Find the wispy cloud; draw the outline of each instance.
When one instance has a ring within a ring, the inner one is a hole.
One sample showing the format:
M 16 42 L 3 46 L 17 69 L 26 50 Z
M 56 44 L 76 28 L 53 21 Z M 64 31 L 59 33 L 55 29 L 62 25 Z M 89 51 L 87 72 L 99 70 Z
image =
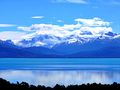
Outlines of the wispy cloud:
M 57 22 L 65 22 L 62 20 L 57 20 Z
M 120 5 L 120 0 L 108 0 L 110 1 L 106 0 L 52 0 L 53 2 L 58 3 L 68 3 L 81 4 L 85 4 L 98 5 L 98 3 L 104 5 Z M 95 8 L 96 8 L 96 7 L 95 6 Z
M 17 25 L 11 24 L 0 24 L 0 27 L 12 27 Z
M 53 2 L 64 3 L 69 3 L 82 4 L 87 4 L 87 1 L 85 0 L 53 0 Z
M 73 34 L 75 35 L 79 33 L 79 34 L 85 31 L 90 32 L 94 35 L 101 34 L 101 32 L 104 33 L 112 31 L 112 27 L 111 29 L 110 24 L 112 22 L 107 22 L 99 18 L 96 17 L 91 19 L 87 19 L 79 18 L 74 20 L 79 23 L 75 24 L 64 24 L 63 26 L 51 24 L 34 24 L 28 27 L 18 27 L 19 30 L 27 31 L 32 32 L 34 32 L 38 34 L 45 34 L 57 36 L 61 37 L 65 37 L 69 35 Z
M 110 22 L 106 22 L 101 19 L 102 18 L 95 17 L 92 19 L 85 19 L 81 18 L 75 19 L 75 21 L 82 24 L 82 26 L 87 26 L 91 27 L 91 26 L 95 27 L 100 26 L 100 27 L 105 26 L 109 26 L 110 24 Z
M 120 5 L 120 1 L 118 0 L 114 0 L 110 2 L 110 4 L 115 5 Z
M 41 19 L 45 17 L 43 16 L 34 16 L 31 18 L 36 19 Z
M 98 0 L 100 1 L 95 0 L 97 1 L 96 4 L 99 4 L 97 3 L 104 5 L 120 5 L 120 0 L 108 0 L 110 1 L 104 0 Z

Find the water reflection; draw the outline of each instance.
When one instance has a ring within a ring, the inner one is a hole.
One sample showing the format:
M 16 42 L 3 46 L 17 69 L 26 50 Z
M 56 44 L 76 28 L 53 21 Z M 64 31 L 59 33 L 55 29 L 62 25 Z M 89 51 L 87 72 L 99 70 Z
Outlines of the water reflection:
M 29 83 L 30 84 L 39 85 L 37 84 L 48 86 L 53 86 L 57 84 L 65 85 L 66 86 L 72 84 L 72 85 L 77 84 L 90 83 L 94 83 L 94 82 L 98 83 L 109 84 L 115 82 L 116 82 L 120 83 L 120 72 L 118 71 L 90 71 L 82 70 L 84 71 L 41 71 L 35 70 L 31 71 L 19 70 L 7 71 L 3 70 L 5 71 L 0 71 L 0 77 L 15 83 L 17 81 L 21 82 L 24 81 Z

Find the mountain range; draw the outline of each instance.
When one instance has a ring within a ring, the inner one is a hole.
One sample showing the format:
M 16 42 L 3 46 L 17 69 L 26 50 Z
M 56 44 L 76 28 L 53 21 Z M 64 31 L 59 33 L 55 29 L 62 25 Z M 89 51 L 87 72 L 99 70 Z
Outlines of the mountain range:
M 0 57 L 3 58 L 59 58 L 57 57 L 62 58 L 82 58 L 82 57 L 89 58 L 94 58 L 101 57 L 101 58 L 105 57 L 109 58 L 113 57 L 120 57 L 120 34 L 118 34 L 111 32 L 101 33 L 93 35 L 91 32 L 85 31 L 84 32 L 72 34 L 65 37 L 56 36 L 56 35 L 43 34 L 39 34 L 35 33 L 31 35 L 30 35 L 26 38 L 24 38 L 21 40 L 17 42 L 14 42 L 10 40 L 4 40 L 6 41 L 0 40 Z

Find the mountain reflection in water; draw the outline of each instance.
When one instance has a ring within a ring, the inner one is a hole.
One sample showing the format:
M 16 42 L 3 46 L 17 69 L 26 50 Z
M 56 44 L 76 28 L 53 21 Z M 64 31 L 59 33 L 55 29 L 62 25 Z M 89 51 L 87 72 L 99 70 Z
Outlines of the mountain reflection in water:
M 0 70 L 0 78 L 3 78 L 12 82 L 16 83 L 17 81 L 21 82 L 24 81 L 30 83 L 28 84 L 38 85 L 53 86 L 57 84 L 64 85 L 66 86 L 72 84 L 72 85 L 79 84 L 93 83 L 96 82 L 94 83 L 110 84 L 114 82 L 116 82 L 120 83 L 120 71 L 107 71 L 97 70 L 99 71 L 95 70 L 89 70 L 73 71 L 47 71 L 31 70 L 8 70 L 10 71 L 6 70 L 2 70 L 1 72 Z

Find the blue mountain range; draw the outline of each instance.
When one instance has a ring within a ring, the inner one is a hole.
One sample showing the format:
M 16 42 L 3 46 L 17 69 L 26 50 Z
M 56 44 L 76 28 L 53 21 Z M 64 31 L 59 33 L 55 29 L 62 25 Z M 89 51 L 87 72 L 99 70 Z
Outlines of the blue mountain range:
M 63 38 L 54 36 L 46 35 L 37 35 L 33 37 L 30 39 L 24 39 L 16 43 L 12 42 L 14 41 L 8 40 L 4 41 L 0 40 L 0 57 L 3 58 L 58 58 L 56 57 L 63 58 L 79 58 L 83 57 L 87 58 L 91 58 L 95 57 L 95 58 L 99 57 L 103 58 L 104 57 L 120 57 L 120 35 L 112 32 L 110 32 L 103 34 L 95 36 L 96 35 L 91 35 L 91 33 L 85 32 L 86 33 L 81 36 L 73 35 Z M 87 37 L 85 36 L 88 35 Z

